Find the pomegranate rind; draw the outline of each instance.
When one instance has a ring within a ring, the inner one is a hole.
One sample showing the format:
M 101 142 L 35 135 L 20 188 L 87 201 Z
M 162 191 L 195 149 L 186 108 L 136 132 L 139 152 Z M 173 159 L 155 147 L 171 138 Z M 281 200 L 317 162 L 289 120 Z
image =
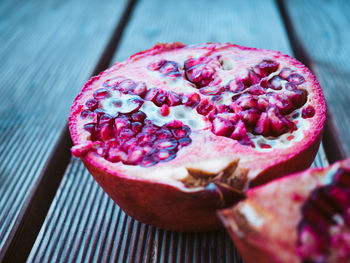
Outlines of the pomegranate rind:
M 292 174 L 247 191 L 245 200 L 238 202 L 235 206 L 218 211 L 218 216 L 230 235 L 243 258 L 247 263 L 252 262 L 276 262 L 284 263 L 302 262 L 297 253 L 297 244 L 298 234 L 297 229 L 299 222 L 303 219 L 302 206 L 307 200 L 314 189 L 330 184 L 333 176 L 339 168 L 345 167 L 350 168 L 350 159 L 335 163 L 327 168 L 315 168 Z
M 316 79 L 306 67 L 296 60 L 279 52 L 245 47 L 231 44 L 221 44 L 209 43 L 200 45 L 186 46 L 181 43 L 172 43 L 170 44 L 158 44 L 154 47 L 131 56 L 128 60 L 115 64 L 110 68 L 89 80 L 74 101 L 69 118 L 69 127 L 74 144 L 78 145 L 86 143 L 86 133 L 82 128 L 79 118 L 84 106 L 84 102 L 91 97 L 94 90 L 106 80 L 130 64 L 148 57 L 160 56 L 169 52 L 178 52 L 195 50 L 203 53 L 230 49 L 259 52 L 271 52 L 277 59 L 282 58 L 294 65 L 303 73 L 306 79 L 312 82 L 312 91 L 309 95 L 316 112 L 313 118 L 313 124 L 308 130 L 304 130 L 304 138 L 286 149 L 278 149 L 268 152 L 258 152 L 253 148 L 242 145 L 236 141 L 209 133 L 201 133 L 192 139 L 192 144 L 180 150 L 176 158 L 169 162 L 159 163 L 155 167 L 148 168 L 125 165 L 120 162 L 112 163 L 92 152 L 88 152 L 80 157 L 87 168 L 101 186 L 110 196 L 126 213 L 143 222 L 167 229 L 182 231 L 203 231 L 220 227 L 220 223 L 215 214 L 216 209 L 230 206 L 242 198 L 242 194 L 247 188 L 261 184 L 288 173 L 301 170 L 310 166 L 317 152 L 320 142 L 326 114 L 326 109 L 322 91 Z M 215 170 L 218 174 L 233 162 L 239 163 L 236 172 L 239 187 L 228 187 L 229 190 L 218 190 L 203 186 L 189 187 L 177 178 L 179 174 L 183 174 L 193 168 L 202 171 L 202 166 L 208 159 L 216 164 Z M 210 149 L 216 149 L 216 151 L 203 151 L 204 144 Z M 174 178 L 167 176 L 170 172 Z

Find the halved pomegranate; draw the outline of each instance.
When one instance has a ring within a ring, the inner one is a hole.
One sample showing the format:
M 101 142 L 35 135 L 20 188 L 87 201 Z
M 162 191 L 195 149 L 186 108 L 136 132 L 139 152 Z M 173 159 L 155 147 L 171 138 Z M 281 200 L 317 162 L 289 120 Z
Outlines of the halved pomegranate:
M 219 211 L 219 216 L 234 240 L 236 245 L 246 262 L 284 262 L 288 263 L 305 262 L 350 263 L 350 158 L 326 168 L 319 168 L 311 169 L 279 179 L 262 186 L 246 191 L 246 200 L 239 202 L 236 206 Z
M 167 229 L 186 231 L 200 231 L 219 227 L 220 223 L 214 214 L 216 209 L 230 206 L 241 198 L 243 193 L 248 187 L 260 184 L 287 173 L 305 169 L 312 163 L 318 148 L 325 119 L 325 104 L 321 89 L 317 81 L 307 68 L 293 58 L 278 52 L 244 47 L 230 44 L 207 44 L 188 46 L 178 43 L 156 45 L 151 49 L 135 54 L 122 63 L 118 63 L 87 82 L 74 102 L 69 119 L 69 127 L 75 145 L 72 149 L 73 155 L 80 157 L 88 169 L 102 187 L 126 213 L 143 222 Z

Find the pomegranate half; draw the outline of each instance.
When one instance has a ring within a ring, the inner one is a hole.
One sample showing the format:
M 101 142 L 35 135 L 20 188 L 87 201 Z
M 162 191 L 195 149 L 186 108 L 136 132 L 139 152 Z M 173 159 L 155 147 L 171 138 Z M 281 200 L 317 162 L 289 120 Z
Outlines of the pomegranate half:
M 81 158 L 87 168 L 101 186 L 127 214 L 143 222 L 166 229 L 182 231 L 201 231 L 218 228 L 220 223 L 215 214 L 216 209 L 227 207 L 241 199 L 245 190 L 252 186 L 258 185 L 285 174 L 307 168 L 312 162 L 318 149 L 325 120 L 326 109 L 322 91 L 316 79 L 306 67 L 296 60 L 279 52 L 245 47 L 236 45 L 211 43 L 189 46 L 180 43 L 158 44 L 152 48 L 134 55 L 124 62 L 118 63 L 87 82 L 75 100 L 69 118 L 69 127 L 74 144 L 72 154 Z
M 254 262 L 277 262 L 282 263 L 313 262 L 346 263 L 350 262 L 350 158 L 326 168 L 319 168 L 311 169 L 276 180 L 267 184 L 247 191 L 247 198 L 232 208 L 227 208 L 218 212 L 219 216 L 229 232 L 243 257 L 247 263 Z

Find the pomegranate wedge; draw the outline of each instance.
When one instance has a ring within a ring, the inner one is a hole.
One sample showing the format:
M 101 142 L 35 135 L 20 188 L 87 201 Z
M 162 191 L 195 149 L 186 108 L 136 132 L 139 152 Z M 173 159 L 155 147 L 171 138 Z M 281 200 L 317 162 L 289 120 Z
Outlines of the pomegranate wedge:
M 228 208 L 218 212 L 219 216 L 235 242 L 238 249 L 247 263 L 268 262 L 290 263 L 307 262 L 348 263 L 350 259 L 350 158 L 326 168 L 311 169 L 276 180 L 267 184 L 247 191 L 245 200 L 240 202 L 232 208 Z
M 325 120 L 326 108 L 321 89 L 316 79 L 306 67 L 296 60 L 279 52 L 245 47 L 236 45 L 211 43 L 188 46 L 178 43 L 156 45 L 151 49 L 135 54 L 125 61 L 118 63 L 87 82 L 75 100 L 69 118 L 69 127 L 74 144 L 72 154 L 81 158 L 87 168 L 101 186 L 126 213 L 143 222 L 167 229 L 182 231 L 201 231 L 218 228 L 220 223 L 215 214 L 215 210 L 229 206 L 241 199 L 247 188 L 264 183 L 288 173 L 306 169 L 312 162 L 318 149 Z

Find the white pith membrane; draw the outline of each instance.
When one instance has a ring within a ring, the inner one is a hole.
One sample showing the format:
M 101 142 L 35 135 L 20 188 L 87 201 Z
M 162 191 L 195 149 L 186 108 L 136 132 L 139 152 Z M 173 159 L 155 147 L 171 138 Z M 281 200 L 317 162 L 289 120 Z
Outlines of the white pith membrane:
M 306 132 L 310 129 L 310 118 L 301 118 L 302 110 L 312 103 L 313 98 L 311 94 L 311 84 L 303 72 L 284 61 L 280 61 L 277 55 L 272 54 L 270 58 L 258 53 L 254 56 L 245 57 L 244 52 L 231 50 L 222 50 L 220 61 L 222 67 L 216 69 L 216 78 L 221 79 L 221 85 L 225 85 L 238 76 L 244 77 L 248 69 L 266 59 L 270 59 L 279 63 L 278 70 L 268 75 L 268 80 L 279 74 L 281 69 L 286 67 L 292 69 L 293 72 L 305 77 L 305 82 L 298 85 L 298 89 L 305 89 L 308 95 L 306 103 L 299 108 L 284 116 L 296 125 L 296 130 L 286 132 L 278 136 L 266 136 L 254 134 L 250 131 L 246 132 L 255 147 L 240 144 L 239 147 L 243 147 L 250 151 L 261 153 L 270 153 L 278 149 L 284 150 L 303 140 Z M 111 71 L 94 84 L 93 89 L 84 95 L 85 101 L 92 97 L 93 91 L 103 88 L 106 81 L 115 77 L 121 77 L 137 82 L 145 82 L 148 90 L 153 87 L 162 90 L 172 91 L 177 94 L 181 94 L 185 97 L 197 92 L 202 100 L 206 98 L 212 99 L 212 95 L 203 95 L 195 85 L 187 80 L 183 75 L 184 62 L 191 58 L 200 58 L 207 50 L 199 49 L 192 50 L 184 49 L 179 53 L 170 51 L 163 54 L 156 54 L 155 56 L 134 60 L 132 70 L 126 66 L 119 69 L 115 72 Z M 117 90 L 111 89 L 108 97 L 99 100 L 99 109 L 114 117 L 121 113 L 127 113 L 134 108 L 133 100 L 142 100 L 144 104 L 138 109 L 146 114 L 148 120 L 156 125 L 161 126 L 177 119 L 191 128 L 190 138 L 193 144 L 199 140 L 196 136 L 203 133 L 212 135 L 212 124 L 208 117 L 200 114 L 196 111 L 196 107 L 192 108 L 184 105 L 170 106 L 168 116 L 162 116 L 160 107 L 149 101 L 143 100 L 139 95 L 123 94 Z M 189 176 L 189 168 L 198 169 L 207 174 L 218 174 L 233 161 L 232 156 L 207 159 L 199 162 L 176 166 L 176 160 L 179 155 L 181 159 L 190 145 L 179 149 L 174 160 L 168 162 L 160 162 L 151 167 L 144 167 L 142 173 L 137 173 L 137 177 L 164 182 L 170 182 L 182 188 L 184 185 L 183 180 Z M 176 78 L 170 77 L 157 71 L 147 69 L 147 65 L 161 59 L 177 62 L 182 76 Z M 93 122 L 93 117 L 86 117 L 79 125 L 81 140 L 90 141 L 90 133 L 83 130 L 83 125 Z M 222 104 L 229 105 L 232 100 L 233 93 L 224 91 L 221 99 L 214 102 L 215 105 Z M 139 171 L 140 167 L 136 165 L 123 165 L 120 171 L 135 171 Z M 287 81 L 281 81 L 282 90 L 272 90 L 267 87 L 266 92 L 273 92 L 277 94 L 283 92 Z M 227 140 L 231 148 L 232 143 L 239 144 L 236 140 L 227 137 L 219 136 L 223 140 Z M 184 189 L 190 191 L 204 188 L 200 186 L 192 186 L 192 189 Z M 237 156 L 234 160 L 245 161 L 243 156 Z M 256 175 L 248 173 L 248 181 Z M 271 148 L 260 147 L 260 145 L 267 145 Z M 200 149 L 205 152 L 207 148 Z

